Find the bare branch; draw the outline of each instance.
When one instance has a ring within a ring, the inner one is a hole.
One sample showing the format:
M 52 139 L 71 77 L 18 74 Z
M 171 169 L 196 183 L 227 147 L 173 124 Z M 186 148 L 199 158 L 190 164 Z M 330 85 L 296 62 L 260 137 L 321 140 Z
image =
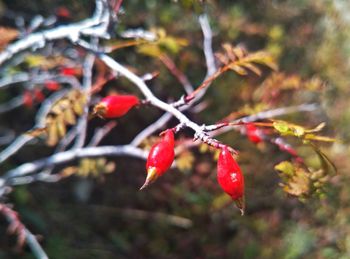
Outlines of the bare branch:
M 77 23 L 68 25 L 64 25 L 51 29 L 35 33 L 30 34 L 23 38 L 8 46 L 5 50 L 0 53 L 0 67 L 6 61 L 12 58 L 16 54 L 31 48 L 35 49 L 44 47 L 46 42 L 55 40 L 64 39 L 64 38 L 69 39 L 73 42 L 75 42 L 83 35 L 87 36 L 91 36 L 103 38 L 110 38 L 107 32 L 107 28 L 109 23 L 109 9 L 105 7 L 107 3 L 103 0 L 96 0 L 96 9 L 94 14 L 92 17 Z
M 46 116 L 50 110 L 51 107 L 53 103 L 59 99 L 65 94 L 66 94 L 66 89 L 61 91 L 54 94 L 49 98 L 48 98 L 43 102 L 41 107 L 37 114 L 36 119 L 36 125 L 32 129 L 44 127 L 44 123 Z M 18 137 L 15 141 L 1 152 L 0 153 L 0 163 L 4 162 L 6 160 L 20 149 L 27 143 L 33 139 L 34 139 L 34 137 L 27 134 L 22 134 L 22 135 Z
M 52 155 L 52 156 L 23 164 L 7 172 L 3 177 L 5 180 L 30 174 L 48 167 L 68 162 L 77 159 L 85 157 L 113 156 L 126 156 L 137 157 L 143 159 L 147 159 L 147 152 L 133 146 L 129 145 L 125 145 L 121 146 L 111 146 L 89 147 L 76 149 L 58 153 Z
M 34 256 L 39 259 L 48 259 L 48 257 L 38 242 L 36 238 L 24 225 L 20 220 L 17 212 L 15 211 L 7 205 L 4 204 L 0 204 L 0 212 L 3 213 L 10 225 L 9 226 L 9 230 L 12 232 L 16 232 L 18 236 L 18 248 L 21 248 L 24 244 L 25 241 L 32 251 Z

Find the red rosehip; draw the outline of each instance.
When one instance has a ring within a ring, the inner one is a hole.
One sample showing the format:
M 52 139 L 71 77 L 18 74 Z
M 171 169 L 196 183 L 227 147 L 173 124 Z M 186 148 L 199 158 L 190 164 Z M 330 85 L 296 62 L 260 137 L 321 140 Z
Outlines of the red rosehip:
M 45 81 L 44 85 L 46 89 L 50 90 L 51 91 L 56 91 L 60 89 L 60 85 L 57 81 L 49 80 L 47 81 Z
M 67 19 L 71 18 L 71 14 L 69 10 L 65 7 L 63 6 L 61 6 L 57 8 L 56 11 L 56 15 L 61 18 Z
M 23 93 L 23 94 L 22 98 L 24 106 L 28 107 L 29 108 L 33 106 L 33 97 L 31 92 L 27 90 Z
M 41 90 L 37 89 L 33 89 L 35 90 L 33 92 L 35 101 L 39 102 L 40 104 L 45 98 L 45 97 Z
M 132 95 L 111 95 L 104 98 L 94 107 L 94 111 L 93 112 L 94 114 L 103 118 L 116 118 L 120 117 L 124 115 L 133 107 L 139 104 L 140 102 L 138 98 L 136 96 Z
M 154 145 L 151 149 L 149 153 L 146 165 L 147 172 L 147 176 L 146 180 L 144 184 L 140 189 L 141 190 L 148 186 L 151 183 L 155 181 L 158 177 L 163 175 L 170 167 L 173 163 L 175 154 L 174 151 L 174 134 L 172 130 L 167 130 L 164 134 L 160 142 Z
M 261 131 L 252 123 L 249 123 L 245 125 L 246 133 L 247 136 L 250 141 L 257 144 L 258 143 L 262 142 L 263 140 Z
M 229 195 L 230 195 L 235 202 L 237 207 L 241 210 L 242 216 L 244 213 L 244 177 L 239 166 L 235 160 L 232 156 L 228 148 L 222 148 L 218 159 L 217 166 L 217 178 L 218 182 L 223 190 Z
M 74 76 L 78 75 L 78 72 L 76 68 L 70 67 L 63 67 L 62 69 L 61 67 L 60 73 L 61 75 L 68 76 Z

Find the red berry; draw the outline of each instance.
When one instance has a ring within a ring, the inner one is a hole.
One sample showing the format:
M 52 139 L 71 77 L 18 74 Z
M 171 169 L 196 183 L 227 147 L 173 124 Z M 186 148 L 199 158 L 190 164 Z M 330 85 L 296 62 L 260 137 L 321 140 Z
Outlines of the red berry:
M 173 163 L 175 154 L 174 151 L 174 134 L 172 130 L 167 130 L 164 134 L 161 141 L 153 146 L 150 151 L 148 157 L 146 165 L 147 172 L 147 176 L 146 180 L 144 184 L 140 190 L 146 187 L 151 183 L 155 181 L 158 177 L 163 175 L 170 167 Z
M 224 147 L 221 151 L 218 159 L 217 168 L 217 178 L 218 182 L 223 190 L 229 195 L 230 195 L 235 202 L 237 206 L 241 211 L 243 216 L 244 211 L 244 179 L 243 175 L 239 166 L 235 160 L 232 156 L 228 148 Z
M 51 91 L 56 91 L 60 89 L 60 84 L 58 82 L 51 80 L 49 80 L 44 83 L 45 88 Z
M 133 107 L 139 104 L 140 102 L 138 98 L 136 96 L 132 95 L 111 95 L 102 99 L 94 108 L 94 114 L 104 118 L 116 118 L 120 117 L 124 115 Z
M 56 15 L 61 18 L 67 19 L 71 18 L 71 14 L 69 10 L 65 7 L 63 6 L 59 6 L 61 7 L 58 7 L 56 11 Z
M 78 70 L 77 72 L 76 68 L 70 67 L 63 67 L 62 69 L 61 67 L 60 73 L 61 75 L 68 76 L 76 76 L 78 74 Z
M 37 102 L 41 103 L 45 98 L 45 97 L 41 90 L 37 89 L 34 89 L 33 95 L 34 93 L 34 98 Z
M 23 99 L 23 104 L 27 107 L 29 108 L 33 106 L 33 97 L 31 92 L 27 90 L 26 90 L 23 95 L 22 97 Z
M 250 123 L 249 123 L 245 125 L 246 130 L 246 134 L 249 140 L 254 143 L 259 143 L 263 141 L 262 137 L 262 133 L 261 132 L 254 124 Z

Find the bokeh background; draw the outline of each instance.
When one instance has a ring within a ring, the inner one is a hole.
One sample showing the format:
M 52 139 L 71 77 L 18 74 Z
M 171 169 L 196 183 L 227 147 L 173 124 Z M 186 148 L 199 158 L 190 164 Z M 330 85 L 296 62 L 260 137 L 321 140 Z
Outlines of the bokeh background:
M 215 82 L 205 98 L 207 108 L 199 113 L 190 115 L 194 121 L 210 123 L 244 107 L 261 107 L 274 108 L 305 103 L 319 103 L 319 109 L 311 113 L 293 114 L 283 119 L 310 127 L 322 122 L 328 123 L 322 134 L 337 138 L 341 142 L 320 146 L 338 167 L 338 174 L 330 179 L 324 196 L 303 201 L 287 195 L 279 185 L 281 180 L 273 166 L 290 157 L 270 144 L 257 146 L 235 131 L 218 137 L 240 151 L 239 162 L 245 174 L 247 211 L 242 218 L 237 209 L 228 201 L 216 182 L 216 167 L 213 154 L 195 149 L 190 152 L 194 163 L 182 170 L 173 170 L 148 189 L 142 192 L 138 191 L 145 178 L 144 161 L 130 158 L 112 158 L 117 165 L 114 173 L 95 178 L 71 177 L 55 184 L 39 183 L 16 187 L 8 199 L 20 214 L 22 220 L 33 233 L 41 235 L 41 241 L 50 258 L 290 258 L 350 258 L 349 148 L 350 104 L 350 2 L 342 0 L 273 0 L 210 1 L 203 5 L 196 1 L 143 1 L 131 0 L 123 2 L 123 11 L 116 34 L 128 28 L 162 28 L 172 35 L 186 39 L 189 44 L 177 52 L 169 54 L 194 85 L 199 85 L 206 72 L 202 49 L 202 34 L 197 20 L 199 13 L 207 12 L 214 32 L 213 47 L 215 51 L 220 50 L 222 43 L 242 44 L 252 51 L 264 49 L 273 54 L 279 65 L 280 81 L 269 88 L 263 84 L 271 72 L 266 70 L 261 78 L 251 75 L 244 78 L 228 72 Z M 38 13 L 45 15 L 54 14 L 59 6 L 65 6 L 74 14 L 71 20 L 76 21 L 88 17 L 93 9 L 93 1 L 3 0 L 0 7 L 3 24 L 13 25 L 8 9 L 28 19 Z M 158 60 L 141 54 L 134 47 L 113 52 L 114 57 L 134 67 L 139 74 L 157 70 L 161 76 L 150 85 L 155 94 L 165 100 L 178 99 L 182 93 L 181 86 Z M 158 117 L 162 112 L 149 107 L 141 110 L 137 109 L 118 121 L 118 125 L 102 144 L 126 144 L 143 128 Z M 32 126 L 35 110 L 17 109 L 0 117 L 0 123 L 18 131 Z M 0 258 L 33 258 L 29 249 L 19 252 L 14 251 L 16 237 L 6 234 L 7 223 L 2 219 L 0 242 Z M 49 155 L 52 150 L 42 145 L 26 147 L 0 168 L 4 171 L 25 162 Z M 126 81 L 121 80 L 107 87 L 131 92 L 134 88 Z M 297 150 L 309 163 L 317 163 L 311 151 L 301 146 Z M 320 87 L 307 87 L 305 82 L 317 82 Z M 5 100 L 11 94 L 1 91 L 0 99 Z M 104 121 L 94 121 L 92 127 L 104 125 Z M 300 83 L 284 83 L 292 77 Z M 168 125 L 176 125 L 174 120 Z

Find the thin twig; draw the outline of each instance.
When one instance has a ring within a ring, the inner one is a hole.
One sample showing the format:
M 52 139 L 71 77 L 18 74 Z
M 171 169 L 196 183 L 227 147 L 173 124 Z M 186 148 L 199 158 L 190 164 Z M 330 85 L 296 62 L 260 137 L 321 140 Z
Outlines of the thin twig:
M 121 146 L 111 146 L 89 147 L 72 150 L 67 151 L 54 154 L 49 157 L 40 159 L 35 161 L 26 163 L 19 166 L 7 172 L 3 177 L 5 180 L 30 174 L 48 167 L 68 162 L 77 159 L 85 157 L 115 156 L 126 156 L 137 157 L 143 159 L 147 159 L 147 153 L 141 149 L 134 147 L 130 145 L 125 145 Z
M 51 107 L 52 107 L 52 104 L 62 97 L 66 92 L 66 90 L 61 90 L 63 91 L 57 92 L 43 102 L 41 107 L 36 116 L 36 123 L 33 129 L 40 128 L 44 127 L 45 125 L 44 124 L 46 116 L 49 112 Z M 20 149 L 27 143 L 33 139 L 35 138 L 35 137 L 25 133 L 21 135 L 13 142 L 1 152 L 0 153 L 0 163 L 4 162 L 6 160 Z

